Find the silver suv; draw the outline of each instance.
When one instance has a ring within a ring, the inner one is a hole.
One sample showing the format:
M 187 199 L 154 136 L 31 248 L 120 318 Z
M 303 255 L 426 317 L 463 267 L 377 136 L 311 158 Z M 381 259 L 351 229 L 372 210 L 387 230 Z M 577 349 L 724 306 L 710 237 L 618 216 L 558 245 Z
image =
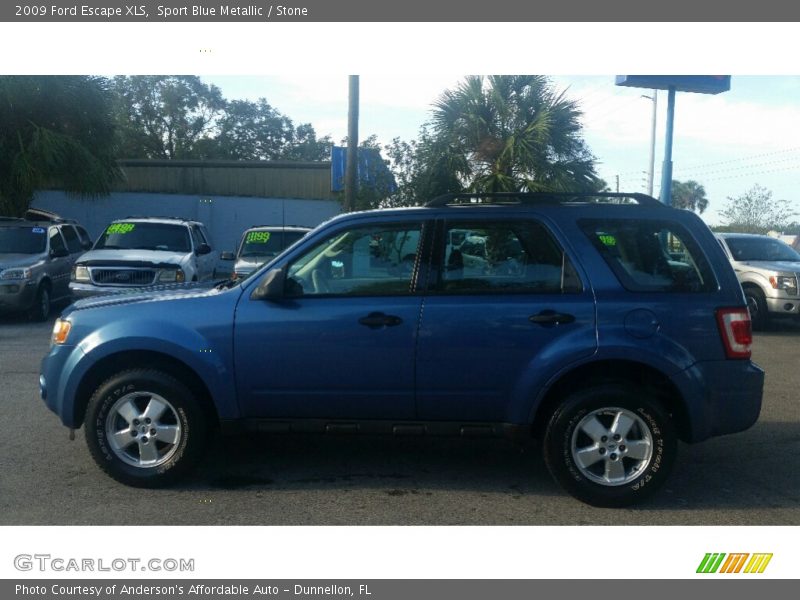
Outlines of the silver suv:
M 212 247 L 208 232 L 202 223 L 176 218 L 154 217 L 132 217 L 111 222 L 97 240 L 92 250 L 79 257 L 73 268 L 69 286 L 74 296 L 80 298 L 98 294 L 193 281 L 207 281 L 213 279 L 218 256 Z
M 235 265 L 233 269 L 233 279 L 244 279 L 248 277 L 263 264 L 272 259 L 307 234 L 311 229 L 306 227 L 288 226 L 254 226 L 244 231 L 235 255 L 231 252 L 222 252 L 221 260 L 235 260 Z
M 800 316 L 800 291 L 798 287 L 798 278 L 800 274 L 800 254 L 790 246 L 779 240 L 765 235 L 726 233 L 717 234 L 717 238 L 731 263 L 742 286 L 750 313 L 753 327 L 757 329 L 765 327 L 772 316 Z
M 70 291 L 68 286 L 73 263 L 86 249 L 91 247 L 91 241 L 85 229 L 75 222 L 56 218 L 49 220 L 30 220 L 2 217 L 0 221 L 0 313 L 28 312 L 29 316 L 35 320 L 44 321 L 50 315 L 52 303 L 69 298 Z

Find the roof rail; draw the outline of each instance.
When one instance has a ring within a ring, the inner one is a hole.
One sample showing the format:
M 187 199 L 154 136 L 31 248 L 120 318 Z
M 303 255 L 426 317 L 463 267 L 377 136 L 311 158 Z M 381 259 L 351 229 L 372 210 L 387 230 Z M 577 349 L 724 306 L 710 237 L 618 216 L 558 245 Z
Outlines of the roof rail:
M 441 195 L 426 203 L 426 207 L 466 206 L 481 205 L 513 205 L 526 204 L 555 205 L 579 203 L 589 204 L 630 205 L 632 199 L 637 205 L 653 207 L 665 207 L 660 201 L 648 195 L 640 193 L 600 192 L 496 192 L 492 193 L 470 192 L 464 192 Z

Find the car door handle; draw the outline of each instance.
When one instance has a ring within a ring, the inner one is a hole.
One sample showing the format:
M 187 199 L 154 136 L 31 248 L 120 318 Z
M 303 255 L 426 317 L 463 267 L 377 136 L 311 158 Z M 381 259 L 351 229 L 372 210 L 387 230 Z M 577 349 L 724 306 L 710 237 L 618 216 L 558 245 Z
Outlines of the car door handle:
M 545 326 L 548 325 L 557 325 L 571 323 L 575 321 L 575 316 L 567 313 L 561 313 L 551 310 L 544 310 L 539 313 L 529 317 L 529 321 L 533 323 Z
M 400 325 L 403 320 L 399 317 L 378 312 L 374 312 L 364 317 L 360 318 L 358 322 L 363 325 L 373 329 L 377 328 L 395 326 Z

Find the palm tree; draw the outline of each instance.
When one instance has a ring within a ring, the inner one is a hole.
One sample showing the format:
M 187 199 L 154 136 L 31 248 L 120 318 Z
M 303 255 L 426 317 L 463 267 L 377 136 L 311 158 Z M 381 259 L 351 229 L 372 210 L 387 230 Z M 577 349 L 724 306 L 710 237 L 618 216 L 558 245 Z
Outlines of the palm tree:
M 702 214 L 709 204 L 704 187 L 694 180 L 682 182 L 673 179 L 671 196 L 672 200 L 672 206 L 691 210 Z
M 564 93 L 557 93 L 546 77 L 534 75 L 467 77 L 455 90 L 446 90 L 434 104 L 433 126 L 438 145 L 443 150 L 442 159 L 455 168 L 458 178 L 467 190 L 491 192 L 510 191 L 597 191 L 604 186 L 594 170 L 594 161 L 581 136 L 580 111 L 576 103 L 566 99 Z
M 36 190 L 49 185 L 56 185 L 68 192 L 83 195 L 94 195 L 108 193 L 114 180 L 119 176 L 114 154 L 113 129 L 106 80 L 101 78 L 78 76 L 1 76 L 0 81 L 0 215 L 23 216 Z

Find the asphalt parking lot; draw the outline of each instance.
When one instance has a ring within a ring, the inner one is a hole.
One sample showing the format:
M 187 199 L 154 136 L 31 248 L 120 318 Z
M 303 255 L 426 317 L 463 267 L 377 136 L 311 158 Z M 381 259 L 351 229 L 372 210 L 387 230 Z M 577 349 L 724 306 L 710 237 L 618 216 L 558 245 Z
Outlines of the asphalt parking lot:
M 754 360 L 767 370 L 764 404 L 759 422 L 746 432 L 691 446 L 682 445 L 674 471 L 664 488 L 646 505 L 620 510 L 591 508 L 571 498 L 552 481 L 537 450 L 522 450 L 503 440 L 389 439 L 368 437 L 282 436 L 217 439 L 199 470 L 175 488 L 163 490 L 138 490 L 116 483 L 94 466 L 80 430 L 71 443 L 67 431 L 38 398 L 38 366 L 47 350 L 52 323 L 30 323 L 19 318 L 0 317 L 0 524 L 9 525 L 451 525 L 796 525 L 800 522 L 800 371 L 797 367 L 800 323 L 783 323 L 755 336 Z

